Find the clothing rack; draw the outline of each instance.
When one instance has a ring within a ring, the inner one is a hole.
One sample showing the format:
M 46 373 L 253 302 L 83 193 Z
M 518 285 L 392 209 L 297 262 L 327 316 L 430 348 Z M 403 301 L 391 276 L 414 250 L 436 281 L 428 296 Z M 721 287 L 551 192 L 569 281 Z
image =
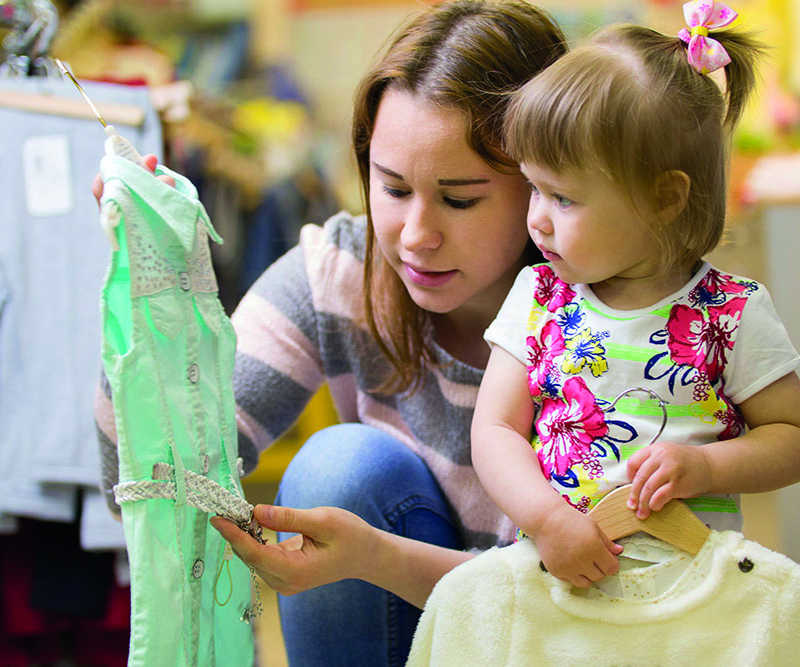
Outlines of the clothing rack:
M 0 90 L 0 106 L 19 110 L 71 118 L 94 119 L 95 116 L 84 100 L 79 97 L 74 99 L 53 95 L 10 90 Z M 141 106 L 108 102 L 97 104 L 98 109 L 103 117 L 111 124 L 137 127 L 141 127 L 145 119 L 145 111 Z

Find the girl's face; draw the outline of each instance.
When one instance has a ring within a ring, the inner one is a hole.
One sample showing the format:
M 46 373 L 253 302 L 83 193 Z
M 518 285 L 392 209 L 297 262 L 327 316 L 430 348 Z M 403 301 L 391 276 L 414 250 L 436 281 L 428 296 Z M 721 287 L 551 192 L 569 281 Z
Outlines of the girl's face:
M 493 319 L 521 266 L 521 256 L 527 241 L 525 222 L 529 189 L 523 175 L 506 175 L 493 170 L 466 143 L 467 120 L 461 111 L 440 108 L 408 92 L 386 90 L 379 107 L 370 147 L 370 203 L 376 239 L 384 256 L 403 282 L 414 302 L 427 311 L 452 317 L 463 315 L 483 328 Z
M 590 284 L 596 295 L 611 305 L 625 308 L 627 298 L 635 294 L 637 300 L 648 301 L 647 290 L 656 285 L 659 291 L 663 285 L 655 282 L 662 249 L 650 227 L 650 221 L 643 218 L 621 188 L 597 171 L 566 170 L 558 173 L 525 162 L 520 168 L 531 184 L 528 229 L 531 237 L 563 282 Z

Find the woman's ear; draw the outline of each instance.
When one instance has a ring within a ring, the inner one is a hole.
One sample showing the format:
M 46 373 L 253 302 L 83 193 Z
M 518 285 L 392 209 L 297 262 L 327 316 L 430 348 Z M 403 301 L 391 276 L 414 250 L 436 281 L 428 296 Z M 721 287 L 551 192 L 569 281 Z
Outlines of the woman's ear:
M 686 207 L 692 180 L 685 172 L 678 170 L 671 170 L 661 174 L 656 180 L 655 186 L 656 204 L 656 213 L 659 224 L 669 224 L 679 216 Z

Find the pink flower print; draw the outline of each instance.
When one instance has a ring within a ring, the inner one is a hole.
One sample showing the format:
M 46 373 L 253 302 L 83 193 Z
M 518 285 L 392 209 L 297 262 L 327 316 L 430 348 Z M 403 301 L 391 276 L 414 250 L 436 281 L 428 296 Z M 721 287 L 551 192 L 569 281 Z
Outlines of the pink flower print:
M 722 273 L 712 268 L 700 282 L 695 289 L 703 288 L 710 294 L 724 293 L 729 294 L 740 294 L 746 290 L 747 286 L 735 281 L 732 276 Z
M 585 514 L 589 512 L 589 506 L 591 503 L 591 499 L 585 495 L 581 496 L 581 499 L 577 502 L 573 502 L 570 498 L 568 494 L 562 494 L 562 498 L 570 505 L 579 511 Z
M 745 425 L 744 418 L 740 411 L 735 408 L 725 396 L 720 394 L 720 398 L 726 403 L 727 409 L 716 411 L 713 416 L 725 425 L 724 430 L 718 434 L 717 440 L 722 441 L 736 438 L 744 432 Z
M 590 448 L 593 441 L 606 435 L 608 431 L 603 412 L 598 407 L 594 396 L 580 377 L 572 377 L 563 384 L 563 394 L 564 400 L 545 398 L 542 405 L 541 415 L 536 424 L 541 446 L 537 453 L 543 472 L 548 480 L 553 474 L 564 475 L 568 469 L 577 463 L 583 463 L 585 468 L 590 465 L 591 453 Z
M 528 363 L 527 367 L 528 375 L 528 383 L 531 396 L 539 396 L 542 392 L 542 386 L 546 381 L 549 372 L 553 365 L 553 360 L 563 353 L 565 349 L 565 345 L 562 333 L 556 321 L 550 320 L 543 326 L 540 339 L 538 341 L 534 335 L 527 338 Z
M 546 265 L 539 265 L 533 269 L 539 276 L 535 293 L 534 298 L 538 304 L 545 305 L 548 311 L 553 312 L 567 304 L 575 297 L 575 293 L 569 286 L 558 278 L 552 268 Z
M 672 361 L 681 365 L 686 364 L 706 373 L 709 383 L 713 384 L 726 360 L 726 351 L 733 348 L 733 336 L 737 328 L 746 299 L 736 298 L 718 307 L 711 306 L 707 309 L 708 321 L 703 316 L 703 312 L 682 304 L 677 305 L 671 310 L 667 325 L 669 336 L 668 345 Z

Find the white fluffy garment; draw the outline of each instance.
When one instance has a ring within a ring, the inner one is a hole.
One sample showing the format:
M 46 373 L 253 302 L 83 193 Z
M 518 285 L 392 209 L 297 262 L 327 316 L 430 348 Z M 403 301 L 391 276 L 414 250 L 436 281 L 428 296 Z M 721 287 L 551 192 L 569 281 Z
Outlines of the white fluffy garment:
M 494 548 L 456 568 L 441 579 L 430 596 L 417 629 L 407 665 L 444 667 L 557 665 L 616 666 L 763 666 L 800 665 L 800 566 L 788 558 L 743 537 L 739 532 L 712 532 L 695 558 L 682 553 L 657 564 L 625 570 L 586 591 L 575 588 L 542 570 L 534 541 L 526 539 L 506 548 Z

